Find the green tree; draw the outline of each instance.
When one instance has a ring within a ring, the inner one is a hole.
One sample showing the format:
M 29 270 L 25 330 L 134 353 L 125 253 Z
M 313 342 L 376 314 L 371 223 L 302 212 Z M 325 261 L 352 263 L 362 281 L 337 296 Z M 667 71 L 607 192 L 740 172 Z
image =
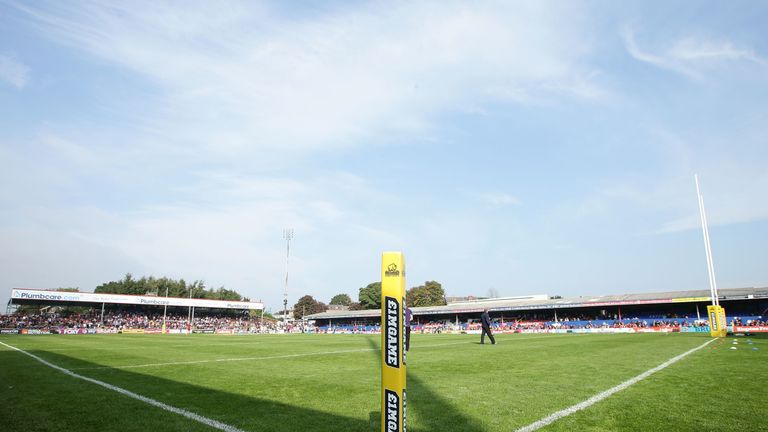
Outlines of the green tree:
M 272 313 L 265 310 L 264 311 L 255 309 L 250 309 L 249 314 L 252 319 L 262 318 L 263 316 L 264 321 L 269 321 L 273 322 L 277 320 L 275 318 L 272 314 Z
M 238 301 L 243 298 L 236 292 L 232 290 L 225 289 L 223 286 L 214 291 L 211 291 L 212 299 L 221 300 L 229 300 Z
M 381 309 L 381 282 L 375 282 L 369 284 L 363 288 L 359 288 L 359 302 L 363 309 Z
M 165 296 L 167 291 L 168 297 L 188 297 L 210 299 L 240 301 L 244 298 L 235 291 L 224 288 L 223 286 L 216 289 L 208 289 L 203 281 L 198 280 L 188 284 L 184 279 L 176 280 L 166 277 L 157 278 L 153 276 L 146 277 L 146 276 L 136 279 L 128 272 L 123 279 L 116 281 L 112 281 L 96 286 L 95 293 L 107 293 L 137 295 L 150 295 Z
M 353 302 L 348 294 L 342 293 L 343 294 L 338 294 L 333 297 L 328 304 L 333 305 L 337 305 L 348 306 Z
M 422 285 L 410 288 L 407 292 L 406 297 L 406 305 L 409 307 L 414 307 L 437 306 L 446 305 L 445 294 L 441 284 L 435 281 L 427 281 Z
M 309 295 L 304 295 L 306 296 L 301 297 L 293 307 L 293 314 L 295 319 L 301 319 L 303 316 L 318 313 L 325 312 L 328 306 L 321 302 L 319 302 Z
M 191 284 L 187 288 L 187 297 L 189 297 L 191 291 L 191 298 L 204 298 L 206 290 L 204 282 L 200 280 L 196 280 Z
M 64 316 L 69 316 L 74 314 L 78 314 L 87 313 L 90 309 L 90 307 L 82 306 L 66 306 L 61 308 L 60 309 L 60 313 Z M 71 287 L 60 287 L 55 289 L 56 291 L 63 292 L 79 292 L 79 288 Z M 41 311 L 43 310 L 42 306 L 34 306 Z

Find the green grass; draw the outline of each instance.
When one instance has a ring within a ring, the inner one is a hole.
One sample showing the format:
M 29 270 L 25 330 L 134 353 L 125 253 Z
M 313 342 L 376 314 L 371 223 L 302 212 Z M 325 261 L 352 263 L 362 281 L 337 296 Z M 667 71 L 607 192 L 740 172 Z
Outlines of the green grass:
M 57 335 L 53 336 L 0 336 L 0 341 L 25 350 L 72 371 L 249 431 L 378 431 L 380 403 L 379 335 L 255 335 L 251 336 L 179 335 Z M 408 430 L 415 431 L 512 431 L 608 389 L 708 341 L 703 334 L 555 335 L 498 335 L 499 345 L 478 345 L 479 335 L 413 335 L 408 361 Z M 767 430 L 766 385 L 768 381 L 768 337 L 751 337 L 752 346 L 742 337 L 737 350 L 730 350 L 733 337 L 715 342 L 629 388 L 540 430 L 547 431 L 671 431 Z M 0 430 L 6 431 L 201 431 L 214 429 L 47 367 L 29 357 L 0 345 Z M 126 368 L 131 365 L 259 357 L 258 359 Z

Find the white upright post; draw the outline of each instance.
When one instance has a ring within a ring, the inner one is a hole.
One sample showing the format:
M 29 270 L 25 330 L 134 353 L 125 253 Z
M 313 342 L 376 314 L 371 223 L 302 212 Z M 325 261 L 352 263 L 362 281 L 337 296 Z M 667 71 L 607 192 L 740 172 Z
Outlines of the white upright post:
M 703 196 L 701 194 L 697 175 L 695 175 L 695 180 L 700 211 L 700 216 L 702 227 L 707 261 L 707 265 L 710 287 L 711 296 L 713 305 L 718 306 L 719 302 L 715 275 L 710 241 L 708 229 L 708 223 L 704 206 Z

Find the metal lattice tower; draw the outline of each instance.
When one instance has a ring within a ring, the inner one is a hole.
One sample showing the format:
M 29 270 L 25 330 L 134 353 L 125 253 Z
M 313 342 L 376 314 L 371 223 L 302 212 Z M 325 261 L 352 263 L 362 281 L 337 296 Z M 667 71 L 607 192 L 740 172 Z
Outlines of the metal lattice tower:
M 294 231 L 291 227 L 283 230 L 283 237 L 286 241 L 286 271 L 284 289 L 284 297 L 283 304 L 284 302 L 283 321 L 287 327 L 287 308 L 288 284 L 289 268 L 290 246 L 290 242 L 294 236 Z

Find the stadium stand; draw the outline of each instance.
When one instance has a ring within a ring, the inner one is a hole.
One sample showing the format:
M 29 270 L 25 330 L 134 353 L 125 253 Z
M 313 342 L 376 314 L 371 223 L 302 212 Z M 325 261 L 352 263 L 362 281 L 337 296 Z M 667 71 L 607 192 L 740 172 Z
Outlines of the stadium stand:
M 577 330 L 626 332 L 665 331 L 708 331 L 706 307 L 711 301 L 708 291 L 700 290 L 601 296 L 586 296 L 565 298 L 545 296 L 534 296 L 494 299 L 482 299 L 454 302 L 444 306 L 412 307 L 413 314 L 412 327 L 413 331 L 424 333 L 463 332 L 479 332 L 478 322 L 481 311 L 487 307 L 498 330 L 513 332 L 564 332 Z M 756 331 L 768 331 L 764 323 L 768 314 L 768 287 L 754 288 L 720 289 L 719 299 L 730 317 L 740 317 L 736 324 L 750 322 L 749 327 Z M 329 311 L 306 317 L 315 321 L 318 332 L 377 332 L 380 318 L 380 310 L 364 310 L 360 311 Z
M 479 315 L 484 308 L 489 309 L 496 331 L 513 333 L 540 332 L 671 332 L 708 331 L 706 307 L 710 300 L 705 290 L 567 298 L 540 296 L 462 301 L 442 306 L 413 308 L 412 331 L 419 333 L 480 332 Z M 108 311 L 103 316 L 95 307 L 84 313 L 69 313 L 66 308 L 44 300 L 37 300 L 37 306 L 48 305 L 36 313 L 22 312 L 0 316 L 0 333 L 45 334 L 122 333 L 224 333 L 228 334 L 300 332 L 325 333 L 378 333 L 380 329 L 380 310 L 335 310 L 308 316 L 307 321 L 284 324 L 278 321 L 263 321 L 243 311 L 220 313 L 202 310 L 190 320 L 190 316 L 180 314 L 179 308 L 170 309 L 163 328 L 163 316 L 157 306 L 120 306 L 121 310 Z M 732 331 L 768 332 L 768 288 L 720 289 L 720 301 L 727 311 Z
M 144 312 L 122 313 L 106 313 L 102 321 L 100 312 L 68 314 L 52 312 L 35 314 L 21 313 L 0 316 L 0 332 L 7 334 L 13 333 L 30 334 L 78 334 L 101 333 L 161 333 L 163 326 L 163 315 Z M 283 332 L 282 323 L 271 321 L 262 322 L 257 318 L 253 319 L 247 316 L 230 316 L 218 314 L 195 317 L 190 323 L 188 316 L 168 315 L 165 320 L 167 333 L 272 333 Z M 300 322 L 287 328 L 287 331 L 305 331 Z

